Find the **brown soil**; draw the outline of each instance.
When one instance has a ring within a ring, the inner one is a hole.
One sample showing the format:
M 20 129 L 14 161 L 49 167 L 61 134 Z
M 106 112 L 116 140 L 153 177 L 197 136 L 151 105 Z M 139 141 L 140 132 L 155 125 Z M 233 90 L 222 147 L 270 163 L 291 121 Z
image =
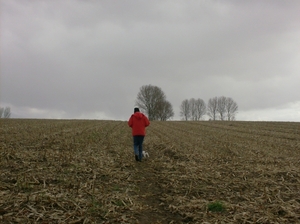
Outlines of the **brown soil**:
M 125 121 L 41 120 L 1 119 L 0 130 L 0 223 L 150 223 L 289 223 L 300 223 L 300 123 L 268 122 L 151 122 L 145 139 L 144 148 L 151 156 L 140 163 L 135 161 L 133 153 L 131 132 Z M 218 202 L 222 204 L 224 210 L 220 212 L 210 210 L 207 206 Z

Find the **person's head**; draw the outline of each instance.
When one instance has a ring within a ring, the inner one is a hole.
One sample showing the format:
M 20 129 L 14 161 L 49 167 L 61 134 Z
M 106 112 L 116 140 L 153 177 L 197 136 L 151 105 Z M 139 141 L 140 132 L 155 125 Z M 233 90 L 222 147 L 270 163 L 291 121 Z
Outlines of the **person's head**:
M 139 108 L 137 107 L 134 108 L 134 114 L 136 112 L 140 112 Z

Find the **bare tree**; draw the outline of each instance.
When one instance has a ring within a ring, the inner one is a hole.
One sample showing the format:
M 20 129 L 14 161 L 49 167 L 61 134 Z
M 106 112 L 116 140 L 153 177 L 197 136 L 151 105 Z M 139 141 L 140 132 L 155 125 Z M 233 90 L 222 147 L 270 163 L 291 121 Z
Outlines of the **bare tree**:
M 196 120 L 201 120 L 201 118 L 205 115 L 206 111 L 206 105 L 204 101 L 205 100 L 203 100 L 199 98 L 199 100 L 198 98 L 195 102 L 196 114 Z
M 190 106 L 189 101 L 188 99 L 184 99 L 186 100 L 182 101 L 180 108 L 180 115 L 183 119 L 187 121 L 190 117 L 191 113 L 190 112 Z
M 166 121 L 168 119 L 173 117 L 174 116 L 174 112 L 171 104 L 169 101 L 163 101 L 158 103 L 157 116 L 157 120 Z
M 230 121 L 235 120 L 235 116 L 238 110 L 238 106 L 237 104 L 232 98 L 228 97 L 227 96 L 226 101 L 225 107 L 227 120 Z
M 207 106 L 207 114 L 210 118 L 212 120 L 216 120 L 217 113 L 218 99 L 219 98 L 216 97 L 209 99 Z
M 196 100 L 193 98 L 192 97 L 189 101 L 190 112 L 191 116 L 190 115 L 191 120 L 197 120 L 197 115 Z
M 217 99 L 217 111 L 219 114 L 220 121 L 221 119 L 222 121 L 225 120 L 226 104 L 226 100 L 227 98 L 223 96 L 219 97 Z
M 4 107 L 6 108 L 1 107 L 0 110 L 0 118 L 10 118 L 11 114 L 10 107 Z
M 149 120 L 160 120 L 162 119 L 166 120 L 170 118 L 175 114 L 170 112 L 173 111 L 172 106 L 166 99 L 166 97 L 163 91 L 159 87 L 150 85 L 146 85 L 141 87 L 139 92 L 137 96 L 136 104 L 143 112 L 147 114 Z
M 156 116 L 155 117 L 155 112 L 158 106 L 158 103 L 164 101 L 165 99 L 165 95 L 161 89 L 159 87 L 150 85 L 146 85 L 141 87 L 139 93 L 138 92 L 136 103 L 143 112 L 146 113 L 150 121 L 151 120 L 155 120 Z

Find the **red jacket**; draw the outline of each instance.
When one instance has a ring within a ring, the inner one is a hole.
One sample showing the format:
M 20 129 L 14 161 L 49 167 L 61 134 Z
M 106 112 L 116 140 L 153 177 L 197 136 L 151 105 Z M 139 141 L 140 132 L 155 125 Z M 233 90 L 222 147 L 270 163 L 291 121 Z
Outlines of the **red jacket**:
M 132 114 L 128 122 L 128 124 L 132 129 L 132 135 L 134 136 L 138 135 L 145 136 L 146 132 L 145 131 L 145 127 L 146 127 L 150 125 L 150 123 L 148 119 L 143 113 L 139 112 L 134 112 L 136 113 Z

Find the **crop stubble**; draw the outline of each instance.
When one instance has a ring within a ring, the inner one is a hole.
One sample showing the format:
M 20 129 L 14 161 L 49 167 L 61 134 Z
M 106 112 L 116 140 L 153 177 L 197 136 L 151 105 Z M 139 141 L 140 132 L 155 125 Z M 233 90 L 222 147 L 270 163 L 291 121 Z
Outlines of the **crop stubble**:
M 1 141 L 0 214 L 0 223 L 223 223 L 300 223 L 300 124 L 289 122 L 185 122 L 181 121 L 163 122 L 152 122 L 148 128 L 144 146 L 151 156 L 140 163 L 134 162 L 131 131 L 126 122 L 120 121 L 74 120 L 41 120 L 1 119 L 0 136 Z M 224 212 L 212 212 L 207 209 L 208 203 L 220 201 L 226 206 Z

